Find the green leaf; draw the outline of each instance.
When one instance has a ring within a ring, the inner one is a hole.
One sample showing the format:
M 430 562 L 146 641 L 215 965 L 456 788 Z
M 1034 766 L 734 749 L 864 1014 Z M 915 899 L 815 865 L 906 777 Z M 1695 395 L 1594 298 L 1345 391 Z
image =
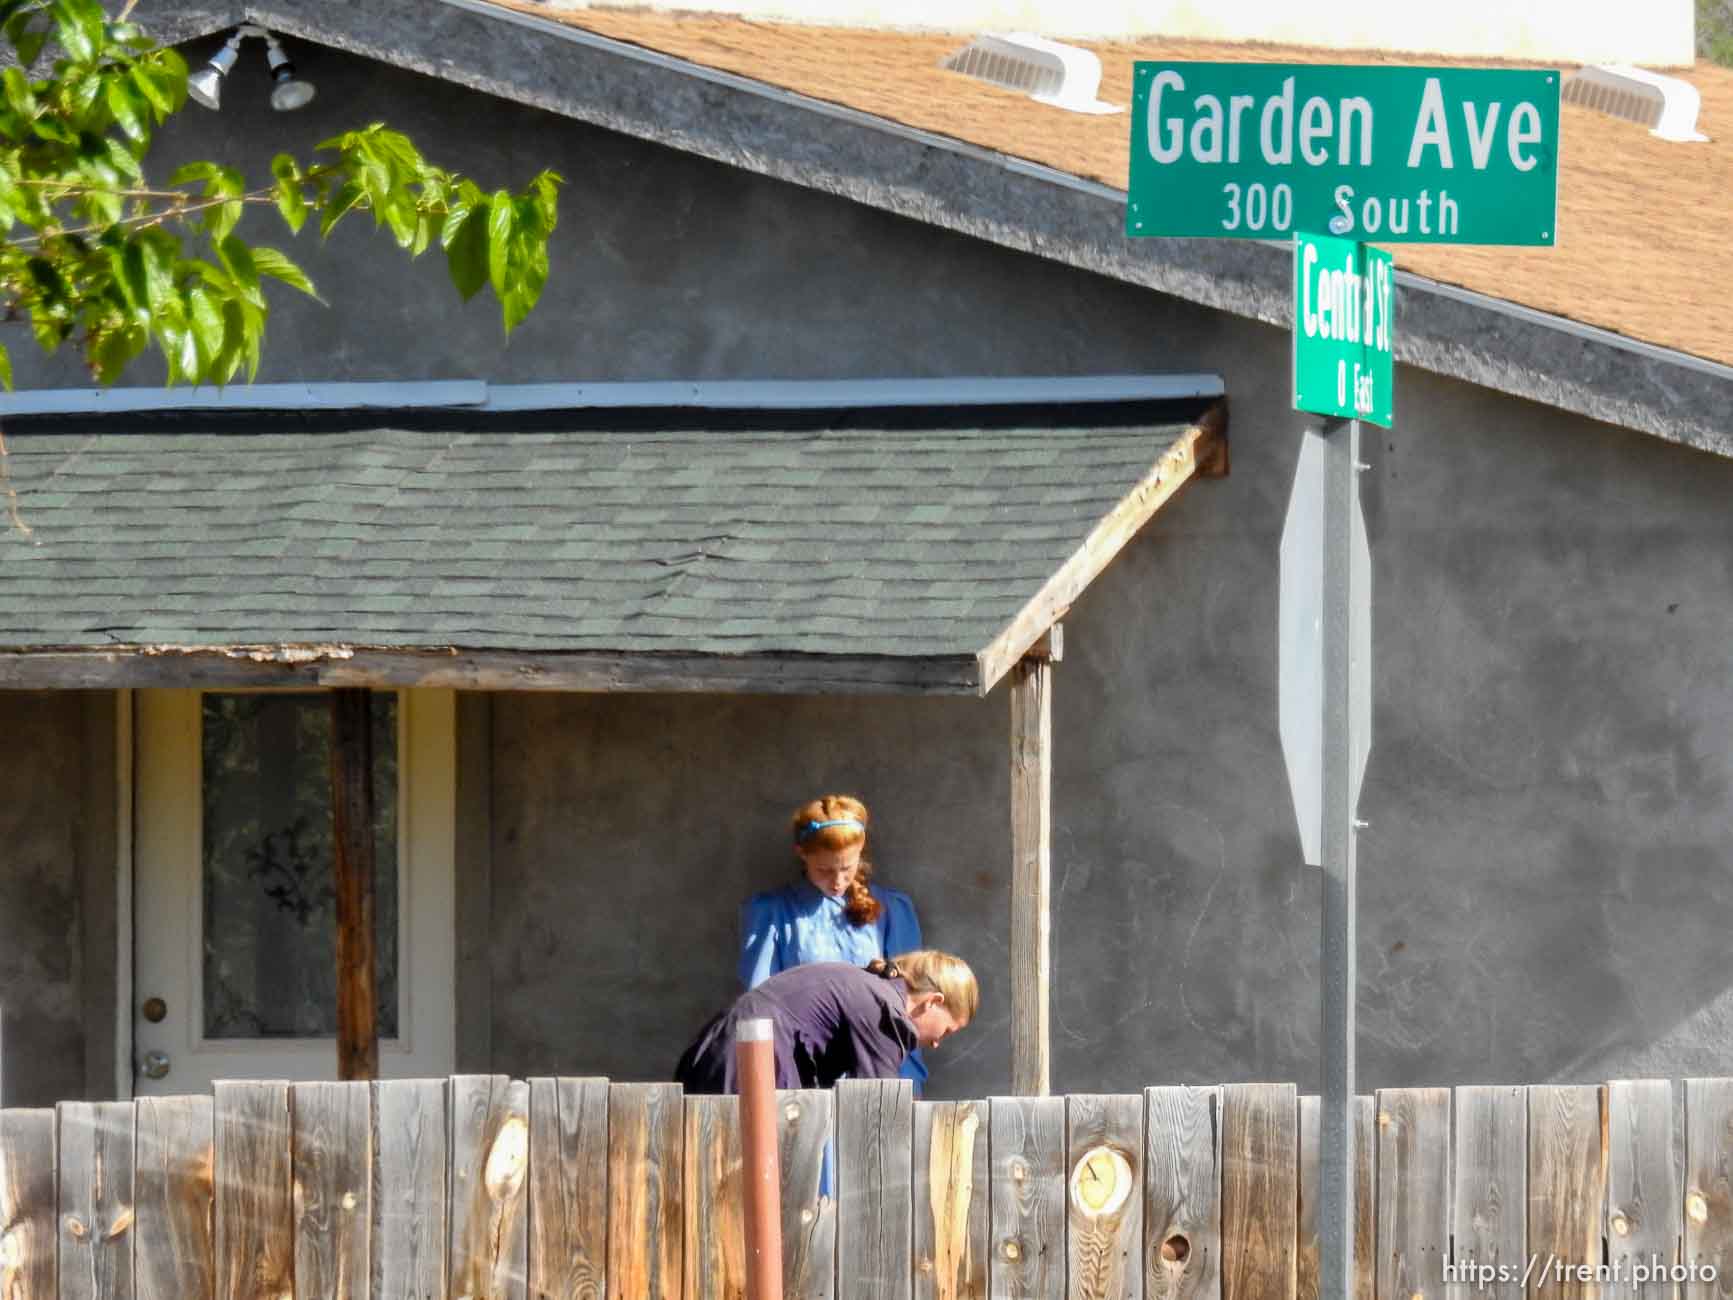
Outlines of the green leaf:
M 211 179 L 218 169 L 217 164 L 206 161 L 183 164 L 173 172 L 167 183 L 173 187 Z
M 139 114 L 138 105 L 134 98 L 136 92 L 130 78 L 111 77 L 106 80 L 105 95 L 107 104 L 116 121 L 128 137 L 141 141 L 148 138 L 148 131 Z
M 128 243 L 118 255 L 120 264 L 115 268 L 115 278 L 128 304 L 135 312 L 147 317 L 150 309 L 150 292 L 143 245 L 136 241 Z M 117 255 L 111 249 L 110 256 L 112 266 Z
M 321 238 L 325 237 L 339 220 L 357 205 L 363 194 L 362 187 L 353 180 L 341 186 L 332 197 L 326 206 L 321 216 L 320 228 Z
M 238 238 L 231 235 L 220 242 L 217 247 L 219 259 L 235 280 L 238 291 L 243 300 L 262 308 L 266 305 L 259 284 L 258 271 L 250 248 Z
M 307 205 L 299 180 L 280 180 L 275 188 L 275 201 L 279 212 L 292 233 L 298 233 L 304 224 L 307 216 Z
M 141 349 L 134 330 L 116 330 L 100 336 L 87 351 L 87 357 L 99 383 L 106 387 L 118 379 L 128 363 L 135 358 Z
M 164 242 L 170 238 L 159 232 L 147 232 L 139 237 L 144 270 L 144 290 L 142 304 L 151 316 L 155 316 L 171 303 L 178 306 L 179 296 L 175 283 L 172 261 L 172 250 Z
M 140 63 L 131 68 L 127 75 L 131 84 L 151 107 L 159 123 L 176 110 L 171 84 L 164 84 L 161 72 L 145 63 Z
M 188 298 L 191 331 L 204 365 L 210 365 L 222 351 L 225 331 L 222 313 L 204 286 L 195 286 L 189 291 Z
M 522 292 L 509 292 L 502 297 L 502 315 L 505 332 L 509 335 L 528 314 L 534 304 L 530 296 Z
M 8 106 L 21 117 L 28 118 L 33 117 L 37 110 L 37 101 L 26 75 L 19 67 L 13 66 L 4 70 L 3 78 L 5 99 Z
M 454 235 L 452 227 L 453 218 L 447 219 L 444 241 L 449 273 L 454 285 L 462 298 L 468 302 L 488 281 L 488 243 L 486 226 L 487 208 L 486 203 L 463 213 Z
M 14 46 L 20 66 L 27 68 L 34 64 L 40 56 L 50 34 L 49 28 L 37 22 L 38 14 L 33 8 L 14 14 L 6 23 L 6 36 Z
M 513 287 L 509 278 L 511 265 L 510 252 L 515 233 L 515 209 L 510 195 L 503 189 L 493 195 L 489 205 L 488 228 L 488 269 L 490 282 L 496 295 L 503 298 Z
M 417 217 L 414 237 L 409 249 L 411 257 L 419 257 L 430 246 L 432 234 L 432 219 L 428 213 L 420 212 Z
M 72 119 L 71 125 L 83 130 L 96 124 L 89 122 L 92 111 L 103 92 L 104 78 L 94 70 L 87 69 L 65 77 L 58 82 L 60 97 L 65 106 L 65 111 Z
M 0 384 L 3 384 L 7 391 L 12 391 L 14 386 L 13 372 L 9 352 L 4 345 L 0 343 Z
M 319 298 L 315 288 L 303 271 L 278 249 L 267 246 L 256 246 L 251 251 L 255 266 L 259 274 L 273 277 L 311 297 Z
M 477 204 L 483 202 L 480 193 L 472 183 L 465 181 L 458 186 L 456 196 L 450 200 L 441 232 L 441 247 L 448 250 Z
M 555 229 L 557 222 L 557 189 L 563 182 L 563 177 L 550 170 L 545 170 L 536 176 L 527 188 L 527 193 L 534 203 L 540 222 L 540 230 L 543 235 L 549 234 Z
M 223 302 L 222 309 L 224 328 L 224 345 L 211 367 L 212 374 L 219 384 L 225 384 L 234 377 L 243 359 L 243 344 L 245 332 L 245 323 L 242 306 L 238 301 L 230 299 Z
M 100 8 L 83 0 L 55 0 L 52 10 L 59 44 L 71 59 L 77 62 L 89 62 L 94 58 L 101 39 L 105 18 Z
M 212 239 L 219 243 L 229 237 L 240 219 L 244 206 L 240 200 L 220 203 L 206 211 L 206 226 Z
M 306 219 L 308 211 L 300 169 L 295 159 L 285 153 L 279 153 L 272 159 L 271 170 L 276 182 L 274 196 L 277 208 L 291 232 L 298 233 Z
M 138 159 L 123 140 L 111 136 L 105 138 L 108 162 L 117 172 L 134 183 L 143 180 L 143 173 Z

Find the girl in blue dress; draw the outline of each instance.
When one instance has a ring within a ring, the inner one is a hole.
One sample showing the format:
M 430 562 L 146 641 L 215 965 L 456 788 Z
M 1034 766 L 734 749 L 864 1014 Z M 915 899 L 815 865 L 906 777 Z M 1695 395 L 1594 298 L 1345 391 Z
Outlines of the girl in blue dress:
M 862 801 L 846 795 L 830 795 L 805 803 L 792 817 L 793 848 L 801 866 L 801 879 L 782 888 L 754 895 L 742 908 L 743 943 L 739 969 L 742 981 L 750 990 L 781 971 L 816 962 L 844 962 L 857 966 L 921 949 L 921 934 L 912 902 L 906 894 L 871 883 L 873 868 L 865 853 L 869 815 Z M 921 1095 L 927 1072 L 918 1050 L 905 1059 L 901 1075 L 912 1080 L 916 1097 Z

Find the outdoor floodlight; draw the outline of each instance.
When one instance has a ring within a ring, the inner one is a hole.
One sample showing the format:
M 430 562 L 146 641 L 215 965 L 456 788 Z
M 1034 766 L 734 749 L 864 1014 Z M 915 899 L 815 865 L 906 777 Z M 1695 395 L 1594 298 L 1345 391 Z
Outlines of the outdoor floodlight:
M 223 80 L 238 58 L 240 43 L 246 36 L 265 39 L 267 60 L 272 79 L 271 104 L 277 111 L 291 111 L 304 107 L 316 94 L 313 84 L 297 77 L 292 63 L 276 38 L 263 28 L 251 23 L 239 26 L 219 51 L 199 70 L 188 78 L 188 95 L 204 107 L 214 110 L 220 109 L 220 93 Z
M 188 78 L 188 95 L 198 103 L 211 110 L 218 110 L 220 106 L 220 92 L 223 79 L 238 57 L 239 46 L 243 31 L 237 30 L 207 64 Z
M 311 82 L 296 78 L 294 66 L 275 37 L 267 34 L 267 59 L 274 85 L 271 94 L 272 107 L 279 111 L 292 111 L 303 107 L 314 98 L 316 91 Z

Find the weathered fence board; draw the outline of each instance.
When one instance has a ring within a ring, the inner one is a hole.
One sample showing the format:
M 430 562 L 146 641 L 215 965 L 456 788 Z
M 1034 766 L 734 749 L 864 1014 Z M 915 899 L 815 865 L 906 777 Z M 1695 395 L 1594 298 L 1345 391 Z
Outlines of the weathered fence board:
M 1418 1300 L 1443 1300 L 1445 1262 L 1449 1257 L 1451 1095 L 1448 1089 L 1396 1089 L 1377 1092 L 1377 1295 Z
M 1147 1300 L 1220 1300 L 1221 1219 L 1220 1214 L 1221 1099 L 1219 1087 L 1179 1087 L 1147 1088 L 1145 1095 L 1145 1161 L 1144 1168 L 1145 1276 L 1144 1289 Z
M 607 1284 L 611 1300 L 682 1300 L 683 1233 L 682 1184 L 683 1111 L 682 1090 L 678 1084 L 612 1084 L 609 1093 L 608 1231 Z
M 57 1282 L 56 1219 L 56 1113 L 50 1109 L 11 1109 L 0 1111 L 0 1300 L 45 1300 L 55 1294 Z
M 1357 1096 L 1354 1110 L 1355 1128 L 1355 1292 L 1356 1300 L 1374 1300 L 1376 1293 L 1375 1198 L 1375 1164 L 1376 1154 L 1375 1099 L 1368 1095 Z
M 1733 1079 L 1688 1079 L 1684 1081 L 1686 1144 L 1685 1166 L 1684 1262 L 1696 1271 L 1685 1287 L 1685 1300 L 1720 1300 L 1733 1294 Z M 1706 1266 L 1717 1270 L 1711 1281 L 1701 1277 Z
M 1321 1098 L 1314 1094 L 1299 1098 L 1296 1272 L 1296 1294 L 1299 1300 L 1318 1300 L 1320 1285 L 1320 1248 L 1317 1224 L 1321 1146 Z M 1355 1300 L 1374 1300 L 1377 1263 L 1374 1234 L 1376 1208 L 1374 1099 L 1363 1095 L 1354 1099 L 1355 1256 Z
M 1527 1266 L 1527 1101 L 1525 1088 L 1474 1086 L 1455 1089 L 1454 1183 L 1452 1213 L 1457 1278 L 1446 1289 L 1447 1300 L 1523 1300 L 1523 1274 Z
M 1067 1098 L 1068 1190 L 1067 1272 L 1069 1300 L 1142 1300 L 1142 1182 L 1144 1098 L 1137 1095 L 1072 1095 Z
M 473 1077 L 374 1084 L 219 1083 L 212 1098 L 144 1098 L 134 1103 L 62 1103 L 57 1111 L 0 1110 L 0 1300 L 740 1300 L 744 1285 L 738 1106 L 734 1098 L 683 1097 L 677 1085 L 612 1085 L 601 1079 Z M 847 1081 L 837 1090 L 778 1094 L 787 1300 L 1318 1300 L 1316 1219 L 1319 1107 L 1286 1085 L 1150 1089 L 1144 1094 L 914 1104 L 905 1081 Z M 1671 1083 L 1393 1090 L 1356 1101 L 1357 1300 L 1613 1300 L 1639 1278 L 1645 1300 L 1733 1300 L 1733 1080 L 1685 1080 L 1682 1171 Z M 834 1196 L 820 1187 L 834 1130 Z M 1695 1269 L 1694 1281 L 1666 1276 L 1680 1262 Z M 1612 1281 L 1581 1273 L 1603 1261 Z
M 991 1215 L 990 1293 L 994 1300 L 1063 1300 L 1066 1292 L 1065 1232 L 1065 1101 L 1063 1097 L 1038 1098 L 993 1098 L 989 1104 L 991 1165 L 990 1211 Z
M 851 1208 L 837 1223 L 837 1300 L 912 1300 L 912 1223 L 913 1203 L 911 1173 L 913 1124 L 912 1085 L 905 1079 L 886 1080 L 842 1080 L 835 1089 L 837 1140 L 837 1189 L 839 1202 Z
M 1297 1177 L 1297 1110 L 1295 1088 L 1290 1084 L 1236 1084 L 1223 1087 L 1222 1218 L 1223 1244 L 1223 1300 L 1293 1300 L 1296 1295 Z
M 63 1102 L 57 1107 L 59 1211 L 58 1287 L 62 1300 L 107 1300 L 132 1296 L 135 1118 L 134 1106 L 124 1103 Z
M 833 1300 L 835 1292 L 835 1266 L 837 1209 L 834 1188 L 821 1192 L 822 1173 L 833 1136 L 833 1099 L 829 1090 L 788 1090 L 779 1092 L 779 1155 L 781 1178 L 784 1300 Z
M 369 1300 L 371 1293 L 372 1153 L 370 1084 L 363 1082 L 297 1084 L 291 1089 L 293 1182 L 295 1300 Z
M 732 1300 L 744 1293 L 746 1283 L 742 1167 L 742 1143 L 738 1097 L 728 1096 L 694 1096 L 685 1099 L 684 1172 L 684 1271 L 686 1300 Z
M 450 1162 L 447 1082 L 443 1080 L 405 1080 L 376 1083 L 378 1195 L 373 1210 L 374 1265 L 372 1280 L 373 1300 L 447 1300 L 446 1267 Z
M 914 1191 L 914 1300 L 985 1300 L 988 1283 L 989 1133 L 984 1102 L 920 1102 L 915 1104 L 913 1169 Z
M 449 1272 L 451 1296 L 479 1300 L 522 1300 L 526 1293 L 527 1266 L 526 1189 L 529 1147 L 527 1083 L 502 1076 L 454 1076 L 450 1082 L 451 1140 Z
M 530 1300 L 604 1300 L 606 1293 L 608 1129 L 608 1081 L 600 1078 L 536 1078 L 529 1080 L 531 1158 L 529 1191 L 528 1286 Z
M 213 1097 L 140 1098 L 135 1105 L 135 1180 L 134 1279 L 136 1300 L 212 1300 L 215 1294 L 215 1262 L 212 1229 L 215 1169 Z
M 217 1296 L 222 1300 L 279 1300 L 293 1292 L 291 1123 L 288 1082 L 216 1082 L 215 1087 L 215 1177 L 214 1240 Z
M 1674 1150 L 1673 1090 L 1669 1080 L 1609 1082 L 1606 1095 L 1607 1189 L 1605 1234 L 1609 1261 L 1617 1287 L 1627 1288 L 1638 1278 L 1643 1300 L 1675 1300 L 1679 1290 L 1670 1270 L 1679 1262 L 1682 1225 L 1679 1169 Z
M 1585 1279 L 1576 1269 L 1601 1263 L 1605 1187 L 1601 1089 L 1595 1086 L 1539 1085 L 1529 1088 L 1528 1250 L 1540 1262 L 1528 1283 L 1529 1296 L 1544 1294 L 1546 1300 L 1597 1300 L 1602 1289 L 1592 1276 Z

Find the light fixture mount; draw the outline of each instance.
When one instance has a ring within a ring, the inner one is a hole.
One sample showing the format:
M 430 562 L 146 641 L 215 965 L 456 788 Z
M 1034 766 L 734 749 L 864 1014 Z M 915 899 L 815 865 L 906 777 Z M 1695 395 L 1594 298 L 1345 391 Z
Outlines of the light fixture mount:
M 313 84 L 297 76 L 293 64 L 274 34 L 254 23 L 244 23 L 236 27 L 228 39 L 203 67 L 188 77 L 188 94 L 194 101 L 211 110 L 219 110 L 222 82 L 238 59 L 241 42 L 248 37 L 265 40 L 267 61 L 273 84 L 270 99 L 272 107 L 278 111 L 292 111 L 303 107 L 316 96 Z

